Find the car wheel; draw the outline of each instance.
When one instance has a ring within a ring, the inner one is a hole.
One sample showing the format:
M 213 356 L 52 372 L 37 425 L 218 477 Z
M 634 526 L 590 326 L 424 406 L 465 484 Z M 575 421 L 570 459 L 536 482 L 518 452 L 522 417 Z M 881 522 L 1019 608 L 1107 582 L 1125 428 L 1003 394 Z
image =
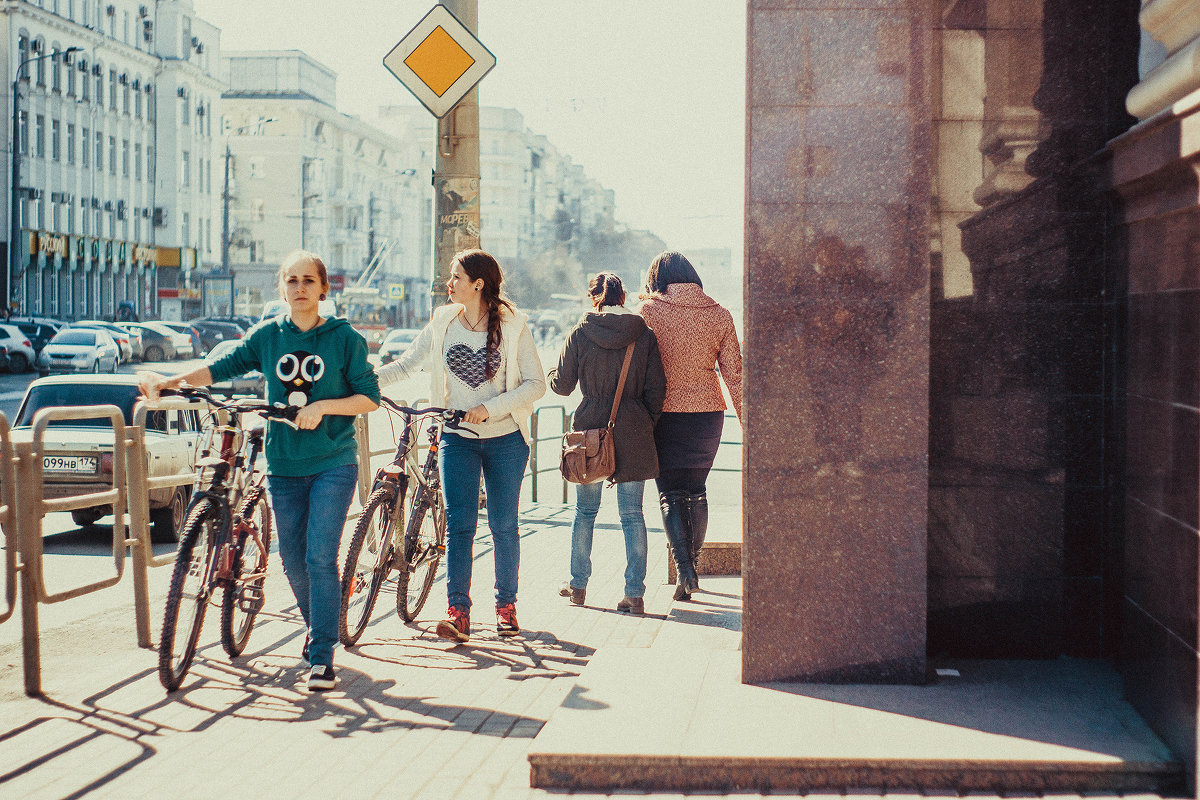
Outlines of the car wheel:
M 29 360 L 21 353 L 17 352 L 9 354 L 9 371 L 14 374 L 27 372 L 29 366 Z
M 178 487 L 173 494 L 169 503 L 166 507 L 159 509 L 151 509 L 150 514 L 152 525 L 151 537 L 153 542 L 161 542 L 174 543 L 178 541 L 178 534 L 183 524 L 187 506 L 187 498 L 183 487 Z
M 153 345 L 145 349 L 143 356 L 143 361 L 154 361 L 156 362 L 165 360 L 164 357 L 164 353 L 161 347 Z
M 70 511 L 73 523 L 81 527 L 88 527 L 94 525 L 104 514 L 103 510 L 98 508 L 84 508 Z
M 92 366 L 92 370 L 91 370 L 93 374 L 99 374 L 101 370 L 100 369 L 100 361 L 98 357 L 94 362 Z

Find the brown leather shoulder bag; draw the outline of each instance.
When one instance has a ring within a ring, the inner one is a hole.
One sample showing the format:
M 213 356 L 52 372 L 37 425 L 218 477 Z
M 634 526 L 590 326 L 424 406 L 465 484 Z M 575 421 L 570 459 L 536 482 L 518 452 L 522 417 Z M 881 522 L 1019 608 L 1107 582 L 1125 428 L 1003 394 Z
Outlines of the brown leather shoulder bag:
M 634 346 L 633 342 L 627 347 L 607 427 L 566 432 L 563 439 L 560 469 L 566 481 L 578 484 L 589 484 L 612 477 L 616 469 L 613 430 L 632 357 Z

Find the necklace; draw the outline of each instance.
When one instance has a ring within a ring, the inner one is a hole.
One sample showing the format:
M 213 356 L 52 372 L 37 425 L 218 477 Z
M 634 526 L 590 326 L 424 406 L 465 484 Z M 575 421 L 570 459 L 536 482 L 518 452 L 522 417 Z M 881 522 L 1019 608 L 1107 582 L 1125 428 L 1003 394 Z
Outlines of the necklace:
M 488 315 L 486 311 L 481 315 L 479 319 L 472 323 L 464 309 L 461 313 L 464 321 L 470 330 L 478 332 L 479 328 L 478 326 L 486 320 Z

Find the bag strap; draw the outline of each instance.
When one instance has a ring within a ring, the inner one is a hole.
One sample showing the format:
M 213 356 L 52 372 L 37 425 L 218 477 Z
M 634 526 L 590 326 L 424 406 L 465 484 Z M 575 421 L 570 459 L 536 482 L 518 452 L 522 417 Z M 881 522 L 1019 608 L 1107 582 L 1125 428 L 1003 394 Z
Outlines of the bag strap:
M 615 424 L 615 420 L 617 415 L 633 353 L 636 342 L 628 345 L 626 349 L 623 363 L 613 403 L 609 421 L 607 427 L 611 429 Z

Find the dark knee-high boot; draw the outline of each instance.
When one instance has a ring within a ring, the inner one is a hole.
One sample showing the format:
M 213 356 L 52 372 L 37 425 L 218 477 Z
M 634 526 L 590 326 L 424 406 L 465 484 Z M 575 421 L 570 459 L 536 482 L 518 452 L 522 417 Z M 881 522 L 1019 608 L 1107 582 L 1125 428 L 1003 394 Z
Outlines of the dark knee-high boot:
M 698 590 L 698 562 L 701 550 L 705 541 L 709 514 L 706 493 L 702 493 L 686 496 L 685 505 L 688 522 L 687 529 L 690 535 L 689 544 L 689 550 L 692 557 L 694 581 L 688 588 L 689 593 Z
M 688 527 L 689 517 L 686 506 L 687 492 L 672 491 L 660 494 L 660 503 L 665 531 L 677 574 L 674 600 L 687 600 L 696 583 L 695 570 L 690 548 L 691 537 Z

